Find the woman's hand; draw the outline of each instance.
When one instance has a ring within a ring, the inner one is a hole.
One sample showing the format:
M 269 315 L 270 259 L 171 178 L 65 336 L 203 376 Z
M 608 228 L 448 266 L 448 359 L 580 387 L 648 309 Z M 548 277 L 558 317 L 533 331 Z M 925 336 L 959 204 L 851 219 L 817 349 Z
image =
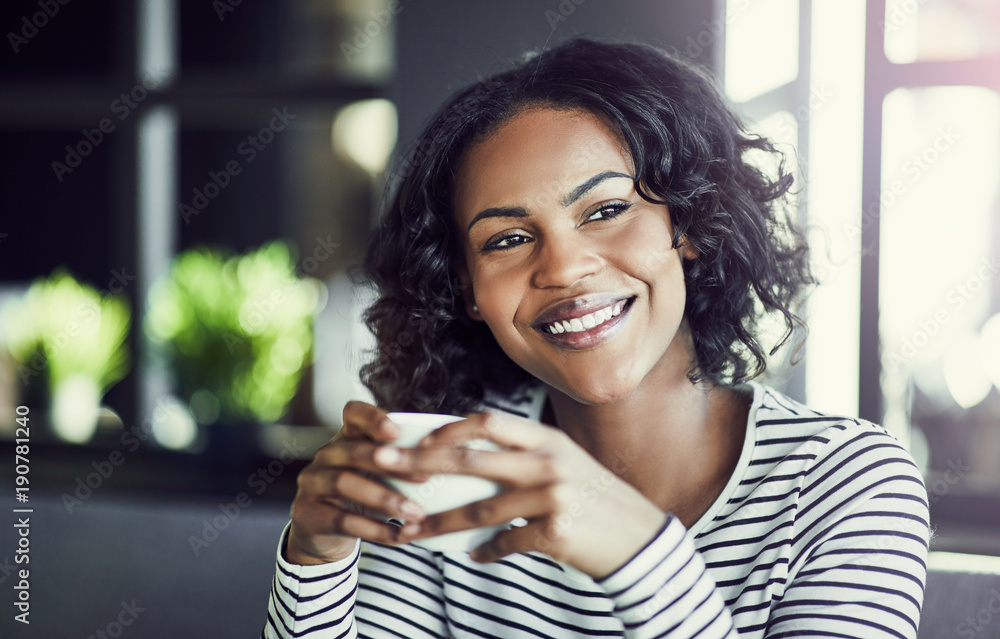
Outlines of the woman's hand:
M 382 444 L 395 440 L 399 435 L 399 428 L 389 420 L 381 409 L 366 403 L 354 401 L 347 404 L 343 411 L 344 425 L 340 432 L 317 452 L 313 460 L 299 475 L 297 493 L 291 509 L 291 523 L 285 555 L 288 561 L 298 564 L 320 564 L 346 558 L 353 552 L 358 538 L 391 545 L 408 543 L 418 529 L 416 522 L 422 521 L 425 515 L 419 506 L 371 477 L 369 473 L 377 473 L 414 481 L 426 480 L 427 474 L 404 472 L 387 472 L 375 464 L 373 457 Z M 408 524 L 402 528 L 385 522 L 388 517 L 403 519 Z
M 538 550 L 595 577 L 605 576 L 624 564 L 648 543 L 664 523 L 666 514 L 625 481 L 597 461 L 559 429 L 506 415 L 483 413 L 446 425 L 425 438 L 417 449 L 398 449 L 398 460 L 390 464 L 380 463 L 381 468 L 397 472 L 450 473 L 472 475 L 499 482 L 503 489 L 500 495 L 425 518 L 415 538 L 430 537 L 454 531 L 505 523 L 520 516 L 528 521 L 527 525 L 502 532 L 473 552 L 473 558 L 486 563 L 510 554 Z M 498 453 L 457 447 L 462 443 L 483 438 L 503 447 Z

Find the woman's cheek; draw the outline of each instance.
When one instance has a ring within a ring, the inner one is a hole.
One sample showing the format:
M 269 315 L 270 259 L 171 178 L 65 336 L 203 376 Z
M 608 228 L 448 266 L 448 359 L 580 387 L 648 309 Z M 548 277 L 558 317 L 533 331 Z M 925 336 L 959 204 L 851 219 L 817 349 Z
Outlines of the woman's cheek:
M 479 270 L 478 275 L 474 280 L 474 288 L 480 311 L 487 323 L 493 328 L 501 323 L 511 323 L 516 312 L 518 302 L 521 298 L 519 282 L 522 277 L 518 268 L 511 268 L 511 264 L 503 265 L 495 264 Z
M 612 238 L 615 252 L 619 259 L 629 264 L 628 269 L 634 277 L 646 281 L 660 274 L 669 267 L 672 260 L 680 261 L 676 250 L 672 248 L 672 230 L 658 215 L 643 215 L 637 217 L 632 223 L 625 226 Z

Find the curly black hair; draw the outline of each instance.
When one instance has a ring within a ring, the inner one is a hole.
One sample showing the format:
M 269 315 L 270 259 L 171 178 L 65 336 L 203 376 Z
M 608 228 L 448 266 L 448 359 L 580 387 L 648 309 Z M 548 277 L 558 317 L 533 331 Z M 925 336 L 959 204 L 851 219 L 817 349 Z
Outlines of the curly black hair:
M 512 69 L 482 80 L 458 93 L 438 113 L 397 166 L 395 194 L 376 228 L 364 264 L 364 273 L 377 288 L 379 298 L 364 315 L 377 343 L 374 359 L 362 369 L 362 379 L 380 405 L 389 409 L 463 414 L 481 408 L 488 394 L 515 397 L 538 381 L 504 354 L 486 325 L 468 318 L 456 273 L 464 258 L 453 210 L 455 176 L 466 152 L 528 106 L 592 112 L 615 129 L 630 153 L 636 170 L 635 187 L 645 200 L 668 205 L 674 228 L 673 248 L 684 238 L 699 253 L 697 258 L 683 261 L 687 294 L 685 314 L 691 330 L 697 362 L 688 375 L 692 382 L 739 383 L 761 374 L 766 366 L 765 350 L 756 337 L 758 321 L 765 312 L 782 317 L 786 329 L 771 353 L 787 342 L 797 327 L 806 327 L 793 310 L 812 281 L 805 237 L 789 217 L 787 194 L 793 181 L 780 154 L 768 140 L 748 132 L 720 95 L 707 73 L 680 58 L 648 45 L 577 38 L 551 49 L 527 57 Z M 773 179 L 745 159 L 752 149 L 779 156 L 779 174 Z

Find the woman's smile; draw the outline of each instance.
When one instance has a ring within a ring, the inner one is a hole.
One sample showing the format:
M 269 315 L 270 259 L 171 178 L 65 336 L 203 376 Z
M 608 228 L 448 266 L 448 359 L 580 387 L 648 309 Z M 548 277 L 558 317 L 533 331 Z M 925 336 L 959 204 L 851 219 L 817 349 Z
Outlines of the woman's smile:
M 569 349 L 586 349 L 598 346 L 616 335 L 620 326 L 625 322 L 636 296 L 597 295 L 580 297 L 555 304 L 541 315 L 532 326 L 548 340 L 557 346 Z

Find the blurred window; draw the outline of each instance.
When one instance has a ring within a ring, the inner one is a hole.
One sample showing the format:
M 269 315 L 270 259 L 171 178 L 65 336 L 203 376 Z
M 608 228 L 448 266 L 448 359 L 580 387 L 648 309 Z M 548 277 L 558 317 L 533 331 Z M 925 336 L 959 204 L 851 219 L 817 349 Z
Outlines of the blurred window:
M 985 0 L 799 0 L 788 8 L 777 1 L 748 4 L 742 0 L 726 2 L 725 88 L 753 130 L 798 149 L 792 165 L 800 169 L 799 213 L 808 226 L 815 270 L 821 284 L 808 301 L 805 315 L 810 328 L 804 367 L 788 367 L 787 356 L 778 357 L 768 380 L 817 409 L 860 416 L 883 424 L 910 449 L 926 477 L 938 549 L 1000 554 L 995 531 L 1000 522 L 1000 44 L 1000 3 Z M 781 24 L 785 33 L 775 35 L 770 28 Z M 796 42 L 797 52 L 788 53 L 787 42 Z M 762 22 L 763 13 L 781 11 Z

